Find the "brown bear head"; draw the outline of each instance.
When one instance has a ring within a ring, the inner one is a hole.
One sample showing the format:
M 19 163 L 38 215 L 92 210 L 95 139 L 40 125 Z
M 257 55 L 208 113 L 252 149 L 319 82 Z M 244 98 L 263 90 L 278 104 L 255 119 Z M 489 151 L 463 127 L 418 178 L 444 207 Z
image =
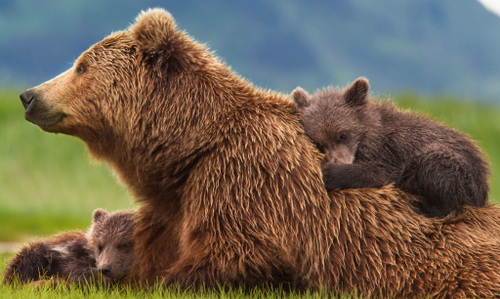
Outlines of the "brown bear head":
M 129 273 L 135 259 L 134 246 L 134 234 L 135 224 L 132 213 L 128 212 L 118 212 L 110 213 L 100 209 L 94 210 L 92 224 L 89 233 L 90 242 L 95 250 L 96 262 L 97 267 L 108 280 L 119 280 Z
M 370 124 L 367 117 L 367 113 L 369 84 L 366 78 L 359 78 L 351 85 L 344 90 L 327 88 L 315 94 L 311 97 L 300 87 L 296 88 L 292 94 L 296 106 L 300 114 L 306 132 L 315 143 L 318 148 L 326 157 L 326 162 L 341 164 L 349 164 L 353 162 L 355 157 L 356 151 L 359 143 L 369 129 Z
M 182 31 L 178 30 L 173 17 L 167 12 L 161 9 L 151 9 L 137 16 L 136 22 L 125 31 L 113 33 L 86 51 L 76 60 L 71 68 L 58 76 L 38 86 L 23 92 L 20 96 L 25 109 L 25 118 L 45 131 L 73 135 L 85 141 L 92 155 L 99 158 L 118 156 L 130 146 L 154 153 L 167 147 L 182 153 L 190 152 L 184 148 L 179 149 L 179 144 L 195 146 L 201 144 L 196 129 L 200 120 L 194 113 L 186 113 L 187 110 L 195 109 L 199 101 L 208 97 L 199 97 L 196 93 L 196 84 L 201 84 L 194 77 L 199 78 L 203 76 L 203 69 L 207 61 L 213 64 L 219 60 L 207 59 L 212 56 L 205 47 L 195 42 Z M 151 146 L 150 141 L 154 141 L 167 132 L 169 138 Z M 135 141 L 149 143 L 148 146 L 136 144 Z M 200 72 L 200 76 L 192 76 L 195 72 Z M 191 88 L 184 88 L 188 83 Z

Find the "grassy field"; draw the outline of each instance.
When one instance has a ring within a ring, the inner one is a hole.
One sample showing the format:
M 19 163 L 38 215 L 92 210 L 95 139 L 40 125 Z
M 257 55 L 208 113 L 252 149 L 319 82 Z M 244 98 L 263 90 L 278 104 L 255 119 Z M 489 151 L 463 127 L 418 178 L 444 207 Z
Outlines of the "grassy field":
M 50 235 L 60 231 L 74 229 L 86 229 L 90 224 L 92 210 L 99 208 L 111 210 L 134 208 L 132 200 L 124 187 L 119 184 L 108 167 L 90 162 L 84 143 L 73 137 L 46 133 L 24 120 L 23 111 L 17 92 L 0 92 L 0 242 L 11 241 L 22 242 L 34 237 Z M 487 154 L 492 166 L 491 189 L 491 199 L 495 201 L 500 198 L 500 108 L 492 105 L 485 105 L 449 99 L 421 99 L 410 93 L 393 99 L 402 107 L 423 112 L 444 123 L 455 127 L 468 134 L 477 141 Z

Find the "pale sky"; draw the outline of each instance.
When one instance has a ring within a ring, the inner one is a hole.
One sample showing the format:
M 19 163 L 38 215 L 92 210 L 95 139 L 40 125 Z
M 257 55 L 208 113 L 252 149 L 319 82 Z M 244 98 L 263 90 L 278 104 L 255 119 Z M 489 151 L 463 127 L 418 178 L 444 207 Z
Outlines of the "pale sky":
M 477 0 L 481 3 L 489 10 L 500 16 L 500 0 Z

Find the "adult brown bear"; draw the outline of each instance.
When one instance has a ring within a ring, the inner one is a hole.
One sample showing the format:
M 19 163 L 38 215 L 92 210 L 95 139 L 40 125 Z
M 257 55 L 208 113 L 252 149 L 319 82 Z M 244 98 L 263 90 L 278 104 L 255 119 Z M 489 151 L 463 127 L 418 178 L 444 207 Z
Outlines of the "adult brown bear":
M 391 187 L 326 192 L 321 177 L 320 163 L 322 157 L 305 134 L 294 106 L 287 96 L 258 89 L 237 76 L 208 50 L 178 29 L 171 14 L 159 8 L 140 13 L 135 23 L 126 31 L 114 33 L 82 54 L 71 69 L 51 80 L 21 94 L 26 118 L 46 131 L 75 135 L 86 143 L 92 155 L 108 162 L 141 204 L 136 216 L 136 259 L 128 279 L 151 284 L 159 279 L 185 287 L 204 285 L 211 288 L 219 283 L 228 286 L 255 286 L 284 283 L 296 288 L 326 289 L 332 292 L 357 290 L 367 296 L 425 296 L 486 296 L 500 292 L 499 210 L 493 207 L 466 210 L 459 216 L 435 221 L 416 214 L 410 208 L 411 196 Z

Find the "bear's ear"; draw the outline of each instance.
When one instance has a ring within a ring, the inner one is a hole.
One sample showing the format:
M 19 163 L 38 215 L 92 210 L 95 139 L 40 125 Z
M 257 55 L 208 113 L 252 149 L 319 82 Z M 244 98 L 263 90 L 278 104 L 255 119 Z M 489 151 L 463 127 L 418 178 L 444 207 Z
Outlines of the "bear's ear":
M 292 96 L 297 107 L 297 108 L 302 109 L 308 107 L 310 104 L 309 96 L 307 92 L 300 87 L 298 87 L 292 92 Z
M 361 106 L 366 104 L 368 98 L 369 86 L 368 79 L 361 77 L 354 81 L 350 86 L 346 88 L 345 93 L 345 99 L 348 104 L 352 106 Z
M 148 54 L 163 53 L 168 55 L 168 52 L 172 50 L 172 40 L 177 34 L 177 26 L 175 20 L 169 12 L 159 8 L 144 10 L 137 16 L 135 24 L 132 25 L 130 29 L 134 37 L 138 42 L 141 50 Z
M 92 222 L 95 223 L 99 223 L 103 221 L 105 217 L 109 215 L 109 212 L 105 211 L 101 209 L 96 209 L 93 213 L 93 218 Z
M 167 66 L 178 70 L 190 67 L 198 67 L 203 64 L 204 58 L 206 57 L 205 48 L 192 40 L 185 32 L 178 30 L 177 25 L 172 15 L 168 12 L 159 8 L 154 8 L 140 13 L 136 19 L 136 21 L 129 29 L 139 46 L 138 49 L 145 59 L 153 65 L 162 67 Z

